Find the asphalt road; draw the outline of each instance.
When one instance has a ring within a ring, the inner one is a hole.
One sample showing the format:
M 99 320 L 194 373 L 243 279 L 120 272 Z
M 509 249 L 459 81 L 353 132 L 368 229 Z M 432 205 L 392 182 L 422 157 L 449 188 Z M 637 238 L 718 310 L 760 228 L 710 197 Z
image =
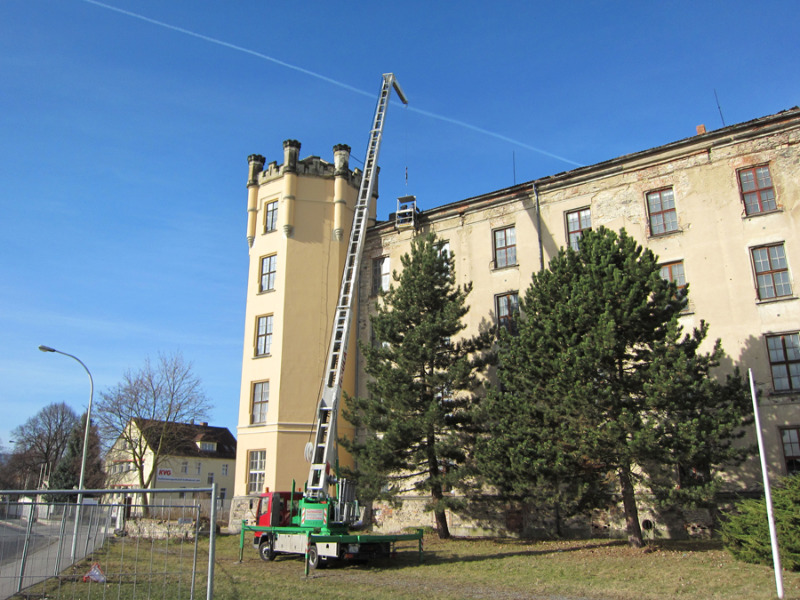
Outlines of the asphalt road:
M 32 529 L 25 564 L 24 588 L 53 575 L 56 569 L 55 564 L 59 557 L 58 550 L 61 545 L 61 568 L 69 564 L 72 538 L 71 528 L 62 538 L 60 534 L 60 523 L 35 523 Z M 17 592 L 24 547 L 27 524 L 23 521 L 18 523 L 0 522 L 0 600 L 4 600 Z M 86 525 L 78 535 L 85 535 Z

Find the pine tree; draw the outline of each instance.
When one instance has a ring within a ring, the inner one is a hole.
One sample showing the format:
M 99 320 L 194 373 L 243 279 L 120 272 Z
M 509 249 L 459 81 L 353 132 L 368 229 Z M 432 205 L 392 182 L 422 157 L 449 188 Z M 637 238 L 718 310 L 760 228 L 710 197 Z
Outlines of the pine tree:
M 719 342 L 708 355 L 697 352 L 708 330 L 705 324 L 683 338 L 678 319 L 687 302 L 686 293 L 662 278 L 656 256 L 625 234 L 601 228 L 582 237 L 579 251 L 561 250 L 544 271 L 536 274 L 523 299 L 516 329 L 519 334 L 501 336 L 498 371 L 502 391 L 491 394 L 484 410 L 486 434 L 476 450 L 485 463 L 482 469 L 502 489 L 515 489 L 518 496 L 541 497 L 537 482 L 544 481 L 567 513 L 600 503 L 609 488 L 603 484 L 615 481 L 623 502 L 629 543 L 637 547 L 643 544 L 635 490 L 637 483 L 649 484 L 664 502 L 709 500 L 715 486 L 713 468 L 726 461 L 736 462 L 746 454 L 730 445 L 747 421 L 747 398 L 737 373 L 723 384 L 709 377 L 710 369 L 717 365 L 722 352 Z M 703 473 L 677 492 L 675 473 L 681 469 L 689 473 Z M 506 448 L 493 440 L 501 435 L 512 441 Z
M 722 536 L 725 547 L 736 559 L 755 564 L 772 565 L 772 552 L 765 497 L 757 499 L 747 499 L 739 502 L 723 524 Z M 773 512 L 782 568 L 791 571 L 800 571 L 800 507 L 800 475 L 793 475 L 778 482 L 772 489 Z
M 71 432 L 64 455 L 55 468 L 49 482 L 50 489 L 69 489 L 78 488 L 82 463 L 84 439 L 87 416 L 85 412 L 79 423 L 75 425 Z M 86 466 L 84 477 L 84 489 L 99 489 L 103 487 L 105 482 L 105 475 L 102 467 L 100 442 L 96 426 L 93 422 L 90 427 Z M 64 502 L 69 500 L 71 495 L 53 495 L 53 500 L 57 502 Z
M 364 398 L 348 397 L 345 417 L 362 432 L 353 440 L 342 440 L 343 445 L 355 456 L 357 467 L 356 473 L 362 499 L 395 499 L 403 492 L 412 490 L 430 497 L 427 508 L 433 511 L 440 538 L 450 537 L 445 510 L 458 508 L 461 504 L 446 492 L 461 485 L 467 471 L 471 413 L 478 373 L 487 361 L 482 352 L 488 343 L 488 335 L 470 339 L 456 339 L 464 327 L 462 320 L 469 310 L 465 302 L 471 286 L 462 287 L 455 284 L 454 261 L 442 242 L 432 234 L 413 241 L 410 253 L 401 258 L 403 271 L 393 274 L 395 285 L 382 295 L 371 321 L 375 343 L 361 346 L 366 358 L 366 372 L 372 378 L 367 385 L 369 395 Z

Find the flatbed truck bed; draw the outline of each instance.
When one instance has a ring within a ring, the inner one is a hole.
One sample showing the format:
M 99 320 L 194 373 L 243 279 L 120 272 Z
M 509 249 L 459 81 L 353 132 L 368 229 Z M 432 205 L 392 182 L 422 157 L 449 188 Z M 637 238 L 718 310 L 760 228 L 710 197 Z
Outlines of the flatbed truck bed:
M 314 568 L 331 560 L 357 560 L 379 556 L 392 556 L 396 551 L 395 544 L 399 542 L 418 541 L 418 555 L 421 563 L 423 559 L 423 528 L 413 533 L 401 534 L 366 534 L 351 532 L 340 534 L 310 531 L 307 527 L 283 526 L 266 526 L 248 525 L 243 521 L 240 534 L 239 562 L 243 559 L 246 532 L 252 533 L 262 559 L 270 561 L 280 554 L 291 554 L 304 556 L 306 576 Z

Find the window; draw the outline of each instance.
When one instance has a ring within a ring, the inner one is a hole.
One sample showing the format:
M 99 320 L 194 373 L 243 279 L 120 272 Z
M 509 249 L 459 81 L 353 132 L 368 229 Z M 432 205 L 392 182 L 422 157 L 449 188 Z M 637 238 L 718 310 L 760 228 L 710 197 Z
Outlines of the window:
M 800 428 L 782 429 L 782 439 L 787 475 L 792 475 L 800 473 Z
M 198 462 L 200 461 L 196 462 L 196 474 L 199 475 L 201 474 L 202 470 L 202 462 Z
M 223 476 L 227 476 L 228 474 L 228 464 L 226 463 L 221 465 L 221 475 Z
M 271 347 L 273 328 L 273 315 L 268 315 L 266 316 L 261 316 L 257 318 L 256 345 L 256 356 L 260 356 L 269 355 L 271 351 Z
M 661 235 L 678 230 L 678 222 L 674 199 L 674 194 L 672 188 L 666 188 L 661 190 L 650 192 L 646 194 L 648 212 L 649 216 L 650 234 L 654 236 Z
M 226 488 L 220 488 L 219 495 L 219 499 L 220 501 L 224 501 L 226 497 Z
M 270 291 L 275 289 L 275 282 L 277 263 L 277 256 L 275 255 L 266 256 L 261 258 L 261 274 L 259 291 L 261 292 Z
M 795 332 L 781 335 L 766 336 L 774 391 L 781 391 L 800 390 L 800 334 Z
M 518 312 L 519 306 L 518 293 L 513 292 L 496 296 L 496 312 L 498 325 L 507 329 L 511 329 L 513 322 L 513 315 Z
M 372 264 L 372 295 L 377 295 L 382 291 L 388 291 L 390 284 L 390 264 L 388 255 L 382 257 L 373 259 Z
M 207 476 L 207 484 L 211 485 L 212 484 L 214 483 L 214 474 L 213 472 L 209 472 Z
M 265 477 L 266 450 L 255 450 L 248 453 L 248 471 L 247 486 L 248 494 L 260 494 L 264 487 Z
M 514 226 L 496 230 L 493 233 L 494 268 L 501 268 L 509 266 L 513 266 L 517 264 L 516 253 L 516 241 L 515 228 Z
M 768 165 L 763 165 L 757 167 L 742 169 L 738 173 L 741 197 L 745 207 L 745 215 L 751 215 L 778 210 L 772 181 Z
M 268 202 L 265 206 L 265 232 L 275 231 L 277 229 L 278 201 Z
M 179 471 L 183 474 L 188 474 L 188 461 L 182 461 L 181 466 L 181 471 Z
M 258 424 L 265 423 L 267 415 L 269 399 L 269 381 L 259 382 L 253 384 L 253 388 L 251 412 L 251 424 Z
M 579 240 L 585 231 L 591 231 L 591 213 L 589 207 L 575 211 L 567 212 L 566 216 L 567 224 L 568 243 L 576 252 L 579 248 Z
M 666 281 L 675 283 L 679 291 L 685 291 L 686 284 L 683 261 L 675 261 L 661 265 L 660 270 L 661 277 Z
M 788 270 L 788 265 L 785 254 L 783 243 L 751 249 L 752 259 L 756 276 L 759 300 L 763 300 L 792 295 L 792 290 Z
M 217 448 L 217 443 L 208 441 L 199 441 L 199 447 L 201 451 L 214 452 Z

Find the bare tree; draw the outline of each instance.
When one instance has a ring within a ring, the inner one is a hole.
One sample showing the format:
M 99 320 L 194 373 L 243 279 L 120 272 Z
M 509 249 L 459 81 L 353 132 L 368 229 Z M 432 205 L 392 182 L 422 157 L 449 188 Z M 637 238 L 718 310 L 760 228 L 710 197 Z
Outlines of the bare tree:
M 96 417 L 101 437 L 109 449 L 107 463 L 125 460 L 133 464 L 141 488 L 147 488 L 152 483 L 160 465 L 177 447 L 180 442 L 180 424 L 205 419 L 210 407 L 199 378 L 194 374 L 191 363 L 186 362 L 180 352 L 169 355 L 159 355 L 156 361 L 146 359 L 143 367 L 136 371 L 128 370 L 119 384 L 110 390 L 101 392 L 97 406 Z
M 10 460 L 19 485 L 26 489 L 34 489 L 45 481 L 65 452 L 71 431 L 78 422 L 78 415 L 66 404 L 62 402 L 48 405 L 20 426 L 11 431 L 14 438 L 14 451 Z

